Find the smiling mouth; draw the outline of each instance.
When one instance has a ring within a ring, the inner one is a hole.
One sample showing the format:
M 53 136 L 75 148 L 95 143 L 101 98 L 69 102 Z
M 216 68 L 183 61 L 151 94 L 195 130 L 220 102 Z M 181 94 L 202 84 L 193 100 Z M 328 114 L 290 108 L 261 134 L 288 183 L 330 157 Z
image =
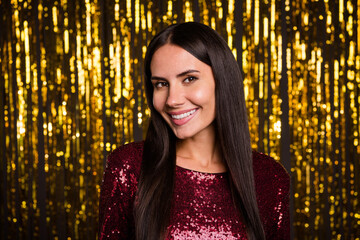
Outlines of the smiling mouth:
M 196 109 L 194 109 L 188 112 L 176 115 L 170 114 L 171 118 L 178 120 L 184 119 L 185 118 L 193 114 L 198 110 Z

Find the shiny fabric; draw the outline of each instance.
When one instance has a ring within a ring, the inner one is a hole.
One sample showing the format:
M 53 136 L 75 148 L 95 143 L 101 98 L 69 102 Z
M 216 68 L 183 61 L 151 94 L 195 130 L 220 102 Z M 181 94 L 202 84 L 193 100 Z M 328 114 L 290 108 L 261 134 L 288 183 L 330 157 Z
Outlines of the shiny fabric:
M 175 184 L 167 239 L 181 240 L 186 239 L 246 239 L 246 231 L 245 226 L 240 220 L 240 215 L 233 206 L 228 180 L 228 173 L 204 173 L 190 170 L 177 166 L 175 173 Z M 133 143 L 118 148 L 109 155 L 101 189 L 100 206 L 100 224 L 99 239 L 128 239 L 132 237 L 134 229 L 133 204 L 136 192 L 142 156 L 143 142 Z M 258 206 L 266 235 L 266 239 L 289 239 L 289 176 L 282 166 L 274 160 L 266 155 L 253 151 L 253 164 Z

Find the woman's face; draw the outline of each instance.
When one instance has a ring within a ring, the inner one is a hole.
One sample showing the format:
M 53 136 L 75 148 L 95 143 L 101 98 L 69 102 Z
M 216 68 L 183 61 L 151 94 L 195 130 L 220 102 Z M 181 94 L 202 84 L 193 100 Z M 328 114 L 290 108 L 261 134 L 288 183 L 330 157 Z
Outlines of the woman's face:
M 213 122 L 215 118 L 215 82 L 211 67 L 199 60 L 182 48 L 178 46 L 170 44 L 166 44 L 158 49 L 153 55 L 151 63 L 151 80 L 154 87 L 153 100 L 153 104 L 155 108 L 162 116 L 172 129 L 177 138 L 182 139 L 191 138 L 201 134 L 205 136 L 208 134 L 214 134 Z

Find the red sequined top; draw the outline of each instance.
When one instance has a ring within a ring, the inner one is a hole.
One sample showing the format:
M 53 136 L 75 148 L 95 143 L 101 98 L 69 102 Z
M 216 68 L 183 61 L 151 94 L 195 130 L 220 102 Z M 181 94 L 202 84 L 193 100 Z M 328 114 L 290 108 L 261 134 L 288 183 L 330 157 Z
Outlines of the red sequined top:
M 228 181 L 228 173 L 206 173 L 190 170 L 177 166 L 173 199 L 167 239 L 246 239 L 246 232 L 245 225 L 240 221 L 240 217 L 233 204 Z M 136 192 L 142 156 L 143 142 L 126 145 L 116 149 L 109 155 L 101 189 L 100 204 L 100 226 L 99 239 L 130 239 L 129 233 L 134 230 L 133 205 Z M 266 155 L 253 151 L 253 165 L 258 205 L 266 236 L 266 239 L 289 239 L 289 175 L 281 165 Z

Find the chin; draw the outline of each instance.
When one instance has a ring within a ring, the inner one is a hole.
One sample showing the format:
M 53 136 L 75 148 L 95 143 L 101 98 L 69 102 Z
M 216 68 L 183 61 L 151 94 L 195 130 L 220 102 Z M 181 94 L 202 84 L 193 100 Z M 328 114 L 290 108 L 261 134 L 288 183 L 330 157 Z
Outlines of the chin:
M 189 137 L 185 135 L 183 135 L 175 134 L 176 138 L 180 140 L 184 140 L 185 139 Z
M 178 133 L 174 131 L 175 136 L 179 139 L 182 140 L 184 140 L 193 136 L 192 134 L 186 133 L 182 133 L 184 132 L 180 133 L 178 131 Z

